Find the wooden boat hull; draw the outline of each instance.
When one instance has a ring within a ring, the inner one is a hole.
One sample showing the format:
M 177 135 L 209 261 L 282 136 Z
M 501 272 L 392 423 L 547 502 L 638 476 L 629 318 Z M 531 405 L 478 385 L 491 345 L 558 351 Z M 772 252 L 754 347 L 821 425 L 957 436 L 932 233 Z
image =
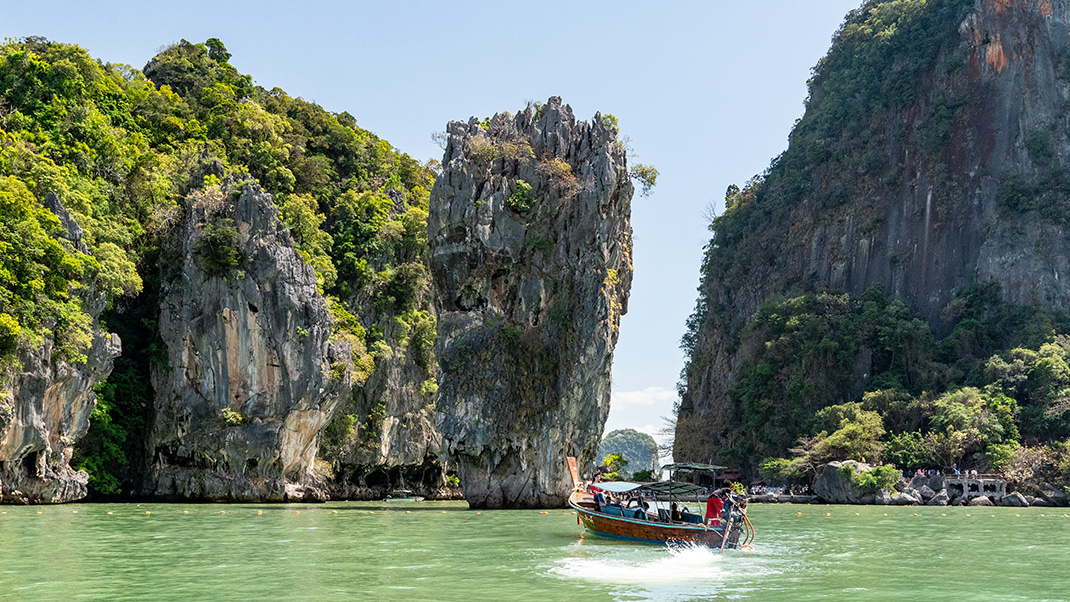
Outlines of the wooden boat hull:
M 593 501 L 589 495 L 583 492 L 576 491 L 570 496 L 569 505 L 577 512 L 580 523 L 589 531 L 607 537 L 652 543 L 686 543 L 726 549 L 738 548 L 742 525 L 734 526 L 729 530 L 728 541 L 724 542 L 724 526 L 710 527 L 699 525 L 670 524 L 662 522 L 620 517 L 601 513 L 594 509 Z

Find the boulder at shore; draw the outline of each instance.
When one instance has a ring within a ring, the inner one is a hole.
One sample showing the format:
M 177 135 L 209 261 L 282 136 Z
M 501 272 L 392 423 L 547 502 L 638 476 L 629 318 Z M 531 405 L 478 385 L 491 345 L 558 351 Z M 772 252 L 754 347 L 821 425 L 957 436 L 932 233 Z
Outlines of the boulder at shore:
M 1010 507 L 1025 507 L 1029 506 L 1029 503 L 1024 495 L 1018 492 L 1015 492 L 1002 497 L 1000 501 L 1000 505 Z
M 851 460 L 840 462 L 831 462 L 819 468 L 812 486 L 813 491 L 822 499 L 828 503 L 847 504 L 872 503 L 884 505 L 892 503 L 892 498 L 890 493 L 886 491 L 876 492 L 876 498 L 871 498 L 860 488 L 855 483 L 854 474 L 867 472 L 874 469 L 871 465 Z

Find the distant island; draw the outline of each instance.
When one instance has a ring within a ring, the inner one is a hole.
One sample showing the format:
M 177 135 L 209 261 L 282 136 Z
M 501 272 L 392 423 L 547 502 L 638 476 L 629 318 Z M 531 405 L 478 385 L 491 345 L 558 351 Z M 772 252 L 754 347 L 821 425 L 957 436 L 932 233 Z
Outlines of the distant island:
M 604 436 L 599 444 L 596 456 L 600 461 L 613 454 L 620 455 L 627 463 L 625 467 L 628 473 L 632 474 L 645 471 L 649 471 L 655 475 L 660 475 L 660 467 L 658 455 L 658 447 L 653 437 L 634 429 L 629 428 L 611 431 Z

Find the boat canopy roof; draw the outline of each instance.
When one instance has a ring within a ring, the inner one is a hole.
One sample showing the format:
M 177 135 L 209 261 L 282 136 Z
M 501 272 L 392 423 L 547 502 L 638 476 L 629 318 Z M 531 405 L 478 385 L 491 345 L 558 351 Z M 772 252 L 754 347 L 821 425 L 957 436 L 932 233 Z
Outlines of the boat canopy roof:
M 676 463 L 663 466 L 662 469 L 668 469 L 673 472 L 680 471 L 688 472 L 695 471 L 713 471 L 725 469 L 727 467 L 723 466 L 697 463 Z
M 648 483 L 643 486 L 644 489 L 658 493 L 667 494 L 673 496 L 679 496 L 697 494 L 706 492 L 706 488 L 691 483 L 675 481 L 658 482 Z
M 632 491 L 642 486 L 638 483 L 622 481 L 609 481 L 605 482 L 592 483 L 590 487 L 614 493 L 622 493 Z

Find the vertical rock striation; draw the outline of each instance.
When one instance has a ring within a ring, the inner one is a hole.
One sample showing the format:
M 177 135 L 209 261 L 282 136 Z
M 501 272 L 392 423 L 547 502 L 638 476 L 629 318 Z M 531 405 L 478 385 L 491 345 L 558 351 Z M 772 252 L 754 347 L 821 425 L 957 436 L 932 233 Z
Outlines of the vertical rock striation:
M 466 498 L 472 507 L 554 507 L 564 504 L 570 484 L 564 457 L 577 456 L 584 467 L 592 461 L 609 409 L 611 361 L 621 315 L 626 312 L 632 274 L 630 204 L 633 188 L 627 173 L 625 148 L 616 140 L 616 131 L 597 114 L 591 123 L 577 122 L 570 108 L 556 97 L 539 107 L 529 107 L 514 117 L 501 113 L 482 125 L 475 119 L 450 123 L 442 170 L 432 191 L 428 229 L 430 260 L 439 316 L 436 350 L 440 371 L 437 408 L 444 451 L 456 464 Z
M 391 202 L 379 232 L 380 244 L 365 248 L 363 259 L 374 280 L 350 287 L 346 305 L 357 314 L 364 332 L 363 342 L 354 341 L 361 369 L 368 374 L 326 430 L 320 452 L 322 460 L 334 469 L 327 489 L 332 499 L 382 499 L 402 489 L 430 498 L 456 497 L 457 488 L 448 488 L 445 468 L 439 461 L 441 442 L 435 423 L 437 361 L 433 357 L 436 323 L 428 262 L 426 234 L 427 205 L 397 189 L 387 189 L 384 194 Z M 368 354 L 360 354 L 367 342 Z
M 13 376 L 0 393 L 0 499 L 7 503 L 61 503 L 80 499 L 87 494 L 87 472 L 73 470 L 69 463 L 76 443 L 87 432 L 91 414 L 97 403 L 93 388 L 107 377 L 121 349 L 119 336 L 102 333 L 98 319 L 105 306 L 105 295 L 90 288 L 78 291 L 84 310 L 93 320 L 89 330 L 91 341 L 83 363 L 75 364 L 52 360 L 52 340 L 47 339 L 37 348 L 20 348 Z M 82 230 L 53 193 L 48 193 L 44 205 L 57 216 L 67 233 L 65 237 L 77 252 L 88 253 L 87 248 L 81 240 Z
M 151 456 L 147 494 L 172 498 L 223 501 L 275 501 L 305 498 L 324 499 L 324 494 L 313 485 L 312 467 L 322 431 L 351 382 L 352 362 L 347 346 L 330 341 L 332 319 L 323 296 L 317 291 L 315 273 L 296 252 L 289 232 L 280 223 L 271 196 L 248 184 L 240 190 L 209 188 L 189 196 L 184 220 L 164 256 L 159 333 L 166 348 L 167 364 L 153 369 L 156 419 L 148 442 Z

